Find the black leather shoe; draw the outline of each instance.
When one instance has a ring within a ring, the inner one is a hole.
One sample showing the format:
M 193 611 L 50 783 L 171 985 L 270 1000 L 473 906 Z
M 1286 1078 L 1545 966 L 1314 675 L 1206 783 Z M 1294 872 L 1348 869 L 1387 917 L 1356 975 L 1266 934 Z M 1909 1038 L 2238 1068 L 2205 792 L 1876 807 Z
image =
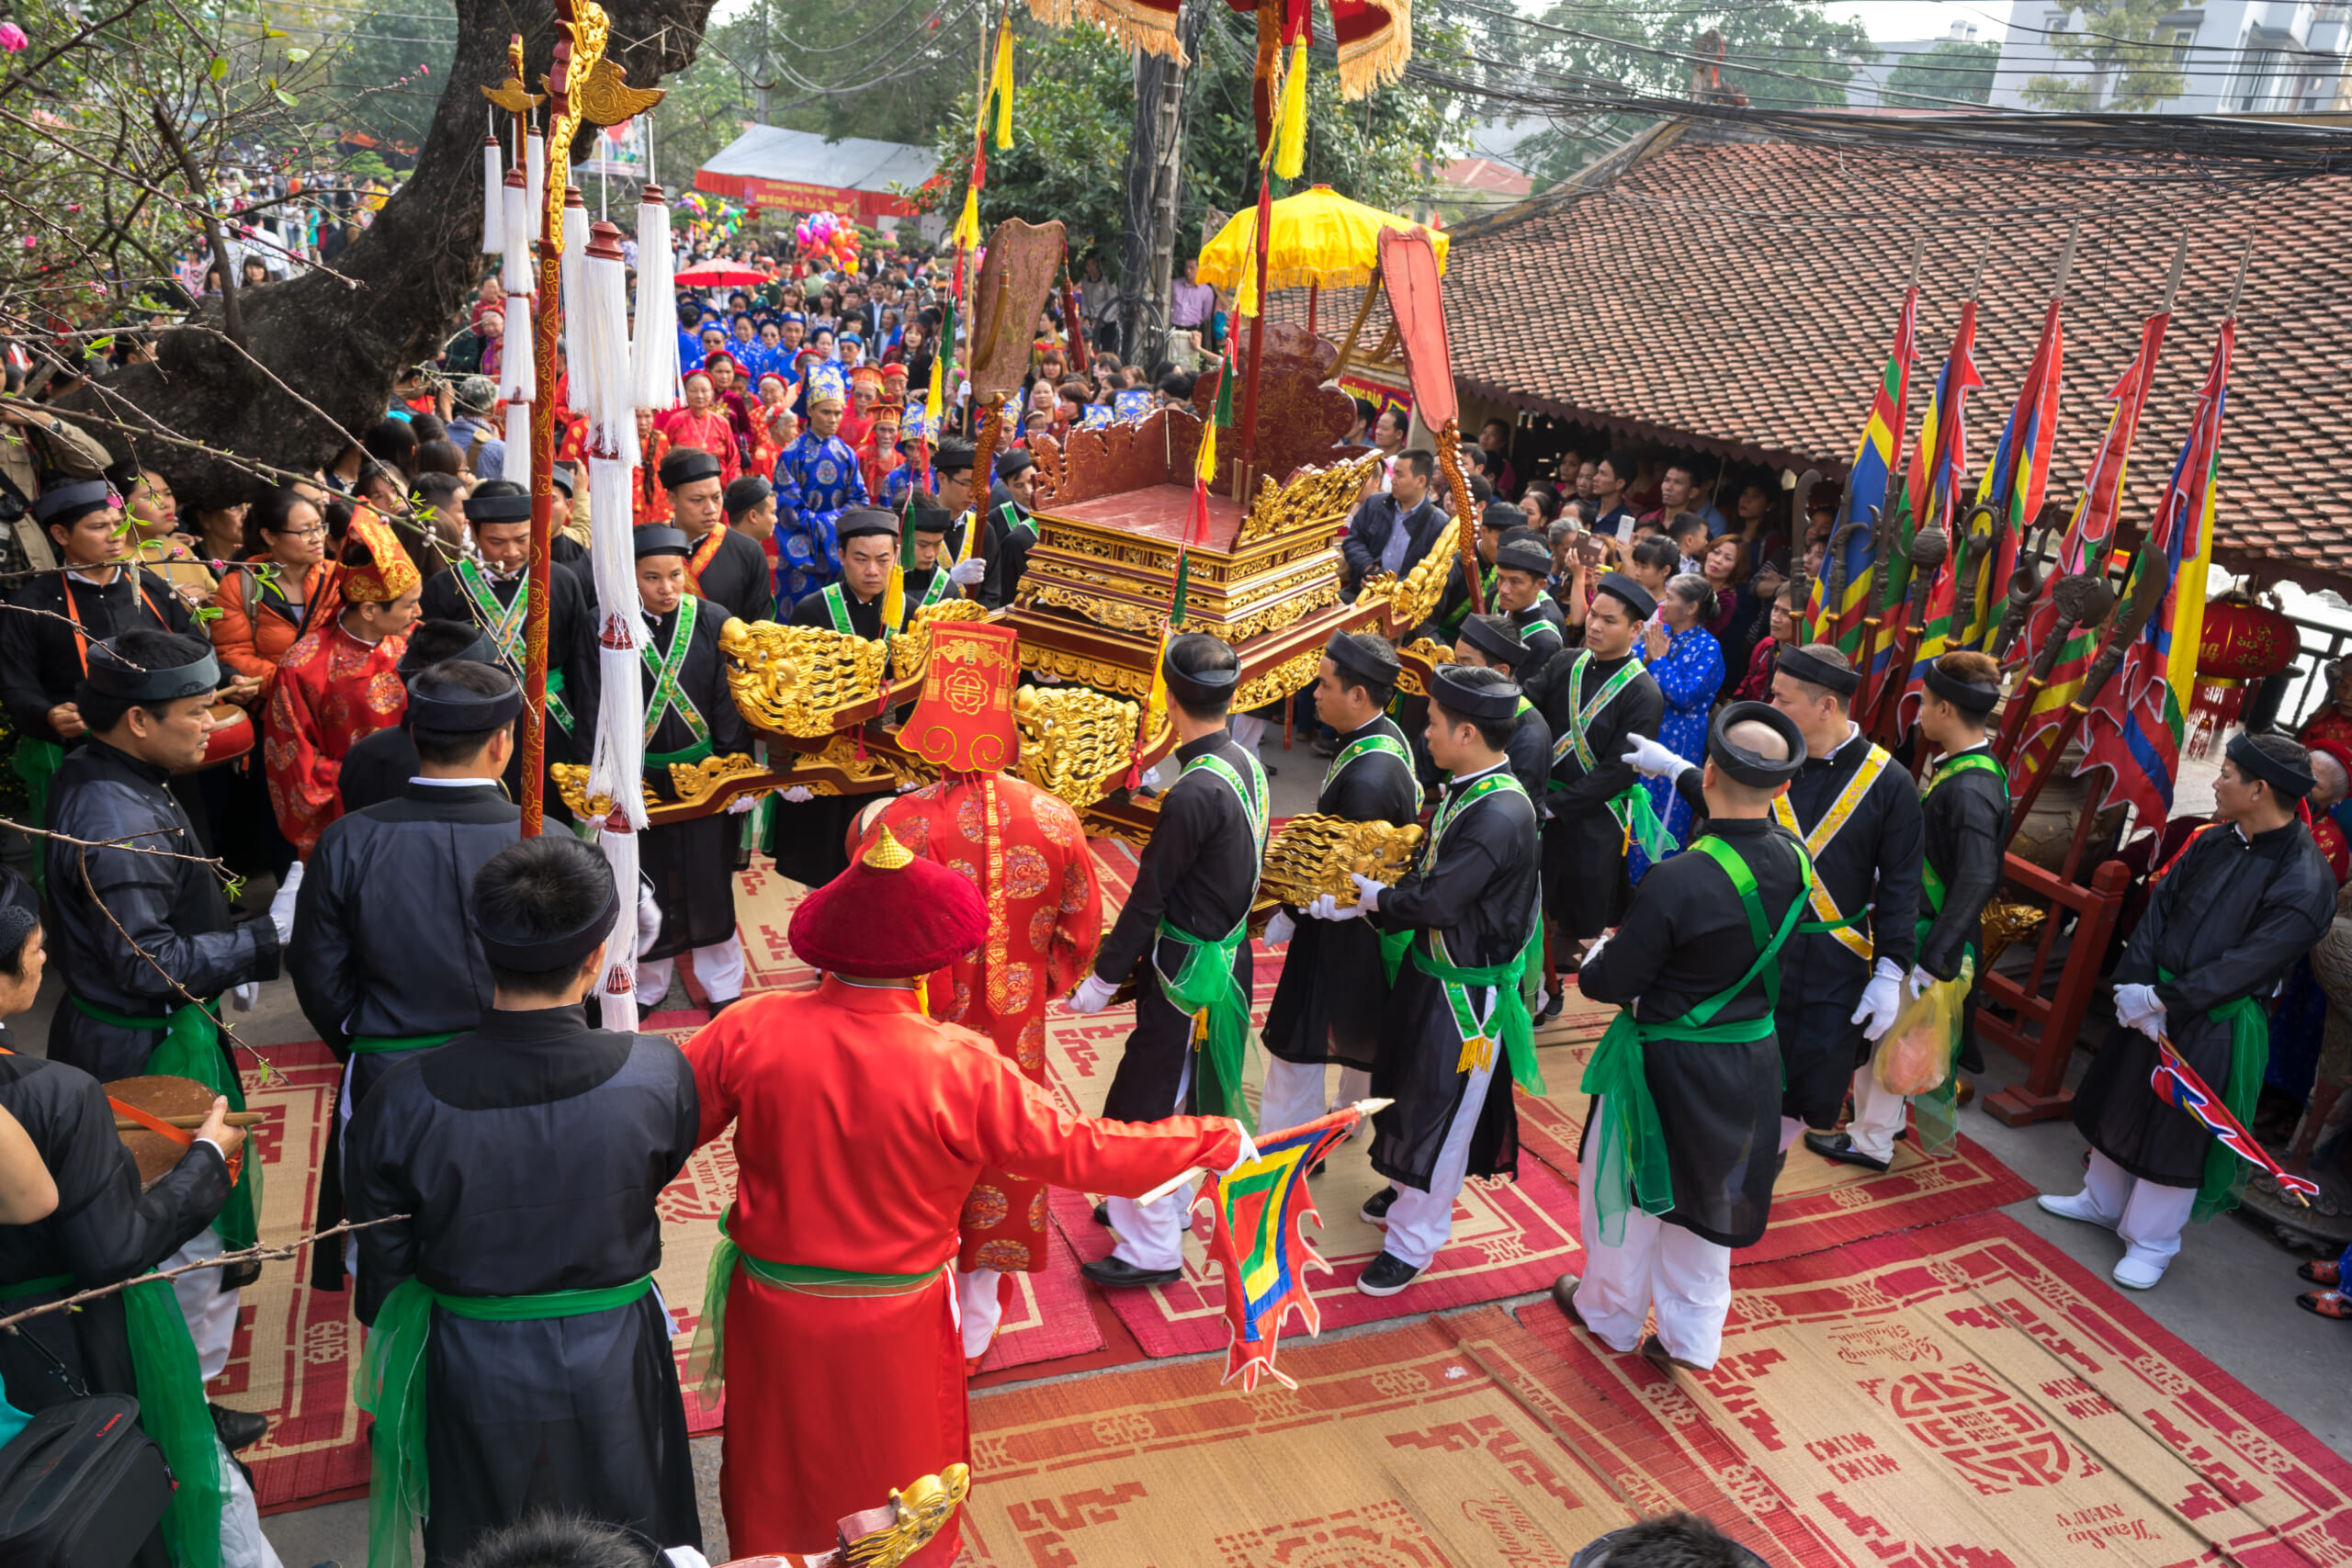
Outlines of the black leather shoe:
M 1551 1290 L 1554 1300 L 1569 1320 L 1579 1327 L 1590 1331 L 1575 1306 L 1576 1294 L 1581 1284 L 1580 1276 L 1567 1272 L 1557 1279 Z
M 260 1440 L 269 1431 L 270 1422 L 264 1415 L 237 1410 L 208 1402 L 212 1421 L 222 1446 L 232 1452 L 244 1449 Z
M 1181 1277 L 1181 1269 L 1151 1270 L 1138 1268 L 1114 1255 L 1099 1260 L 1081 1264 L 1081 1274 L 1104 1288 L 1123 1288 L 1172 1283 Z
M 1091 1218 L 1095 1224 L 1105 1228 L 1110 1228 L 1111 1223 L 1106 1201 L 1096 1204 L 1091 1211 Z
M 740 996 L 709 1001 L 706 1010 L 707 1018 L 715 1019 L 726 1009 L 741 999 Z
M 1710 1370 L 1710 1366 L 1704 1366 L 1675 1357 L 1669 1353 L 1658 1336 L 1654 1333 L 1645 1337 L 1639 1348 L 1642 1355 L 1655 1364 L 1667 1365 L 1694 1372 L 1703 1372 Z
M 1855 1149 L 1849 1134 L 1845 1133 L 1827 1134 L 1807 1131 L 1804 1137 L 1806 1147 L 1821 1156 L 1834 1162 L 1849 1164 L 1880 1173 L 1888 1170 L 1890 1162 L 1873 1158 Z
M 1368 1224 L 1385 1229 L 1387 1213 L 1399 1194 L 1396 1189 L 1391 1186 L 1383 1189 L 1365 1201 L 1360 1211 L 1360 1217 Z
M 1374 1297 L 1388 1297 L 1399 1293 L 1416 1279 L 1420 1270 L 1383 1251 L 1366 1267 L 1356 1282 L 1356 1289 L 1362 1293 Z
M 1564 1010 L 1566 986 L 1561 986 L 1549 998 L 1544 1009 L 1532 1021 L 1538 1025 L 1546 1024 L 1557 1019 Z

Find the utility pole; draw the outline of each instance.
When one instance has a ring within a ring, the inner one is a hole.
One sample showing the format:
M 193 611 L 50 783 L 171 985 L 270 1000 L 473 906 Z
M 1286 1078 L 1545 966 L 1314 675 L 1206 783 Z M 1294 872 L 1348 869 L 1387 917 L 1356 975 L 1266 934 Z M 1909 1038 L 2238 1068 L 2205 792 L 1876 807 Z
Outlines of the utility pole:
M 1148 367 L 1165 357 L 1177 231 L 1184 124 L 1184 69 L 1171 60 L 1137 50 L 1135 56 L 1136 113 L 1126 171 L 1126 195 L 1121 263 L 1124 359 Z M 1179 14 L 1176 31 L 1187 56 L 1195 51 L 1204 13 L 1203 0 L 1188 0 Z

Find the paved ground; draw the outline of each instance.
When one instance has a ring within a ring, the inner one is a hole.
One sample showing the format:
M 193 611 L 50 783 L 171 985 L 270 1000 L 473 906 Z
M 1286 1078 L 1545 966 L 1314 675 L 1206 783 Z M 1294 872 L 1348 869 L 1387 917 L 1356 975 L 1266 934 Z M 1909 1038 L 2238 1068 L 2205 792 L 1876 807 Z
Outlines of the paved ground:
M 2193 1231 L 2181 1256 L 2158 1289 L 2135 1296 L 2136 1304 L 2347 1458 L 2352 1456 L 2352 1416 L 2343 1405 L 2340 1377 L 2312 1377 L 2315 1367 L 2341 1368 L 2342 1330 L 2299 1311 L 2291 1299 L 2302 1287 L 2292 1274 L 2296 1258 L 2247 1222 L 2229 1217 Z M 2036 1185 L 2059 1192 L 2079 1190 L 2084 1143 L 2063 1121 L 2012 1131 L 1973 1107 L 1962 1111 L 1961 1129 Z M 357 1568 L 365 1562 L 366 1506 L 355 1501 L 271 1516 L 264 1527 L 288 1568 L 333 1562 Z M 2030 1201 L 2011 1206 L 2007 1213 L 2103 1277 L 2120 1254 L 2111 1233 L 2045 1214 Z M 1311 809 L 1324 763 L 1303 746 L 1283 754 L 1277 733 L 1262 750 L 1275 767 L 1272 794 L 1278 816 Z M 232 1022 L 259 1047 L 311 1037 L 283 980 L 267 987 L 256 1012 Z M 710 1556 L 720 1561 L 726 1542 L 717 1504 L 718 1438 L 695 1443 Z M 2176 807 L 2184 813 L 2210 808 L 2212 763 L 2190 763 Z M 40 1051 L 55 991 L 52 984 L 35 1010 L 16 1023 L 20 1047 Z M 1997 1055 L 1980 1081 L 1980 1098 L 2021 1077 L 2021 1065 Z M 2078 1052 L 2069 1079 L 2077 1080 L 2088 1059 Z

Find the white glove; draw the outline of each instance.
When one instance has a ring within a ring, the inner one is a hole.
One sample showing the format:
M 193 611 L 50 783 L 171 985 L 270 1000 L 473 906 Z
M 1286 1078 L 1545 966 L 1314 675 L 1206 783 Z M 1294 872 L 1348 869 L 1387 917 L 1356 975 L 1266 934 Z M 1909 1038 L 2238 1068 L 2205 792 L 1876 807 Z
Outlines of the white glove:
M 1221 1178 L 1228 1176 L 1235 1170 L 1258 1159 L 1260 1155 L 1249 1131 L 1237 1121 L 1234 1125 L 1240 1143 L 1240 1151 L 1235 1162 L 1218 1173 Z
M 1281 945 L 1288 942 L 1295 933 L 1295 923 L 1286 909 L 1278 909 L 1269 921 L 1262 939 L 1270 945 Z
M 650 879 L 640 874 L 636 911 L 635 942 L 631 956 L 632 967 L 659 939 L 663 922 L 660 905 Z
M 1351 873 L 1351 876 L 1359 891 L 1357 912 L 1377 911 L 1380 896 L 1386 890 L 1387 886 L 1359 874 Z
M 297 897 L 306 871 L 306 862 L 295 861 L 269 906 L 269 916 L 282 946 L 289 942 L 292 934 Z
M 1611 939 L 1612 932 L 1604 931 L 1585 952 L 1579 964 L 1579 968 L 1589 966 L 1597 961 Z
M 2117 1019 L 2127 1027 L 2136 1030 L 2154 1041 L 2164 1032 L 2165 1008 L 2154 987 L 2143 984 L 2127 984 L 2116 987 L 2114 1003 Z
M 1343 908 L 1337 906 L 1336 895 L 1320 895 L 1304 911 L 1309 918 L 1329 921 L 1348 920 L 1361 917 L 1365 911 L 1361 904 Z
M 1630 749 L 1620 759 L 1645 777 L 1662 777 L 1671 781 L 1696 764 L 1654 739 L 1638 735 L 1629 737 Z
M 1090 974 L 1081 982 L 1065 1005 L 1071 1013 L 1083 1015 L 1099 1012 L 1108 1006 L 1116 991 L 1117 986 Z
M 796 785 L 787 787 L 779 793 L 784 800 L 795 803 L 804 803 L 815 797 L 813 790 L 808 786 Z
M 259 981 L 249 981 L 232 988 L 228 993 L 232 1009 L 238 1013 L 251 1012 L 257 1003 L 260 987 Z
M 960 587 L 968 587 L 984 581 L 987 562 L 984 558 L 975 557 L 956 562 L 948 571 L 949 581 Z
M 1862 1024 L 1865 1039 L 1874 1042 L 1883 1036 L 1902 1010 L 1901 989 L 1905 972 L 1890 959 L 1879 959 L 1860 1001 L 1849 1021 Z
M 759 795 L 747 793 L 737 797 L 729 803 L 726 808 L 726 815 L 741 815 L 751 811 L 755 808 L 761 798 Z
M 1159 766 L 1156 763 L 1145 771 L 1139 780 L 1140 786 L 1145 789 L 1156 791 L 1161 787 L 1162 778 Z
M 1915 965 L 1908 974 L 1908 994 L 1915 998 L 1934 986 L 1941 983 L 1936 976 L 1923 967 Z

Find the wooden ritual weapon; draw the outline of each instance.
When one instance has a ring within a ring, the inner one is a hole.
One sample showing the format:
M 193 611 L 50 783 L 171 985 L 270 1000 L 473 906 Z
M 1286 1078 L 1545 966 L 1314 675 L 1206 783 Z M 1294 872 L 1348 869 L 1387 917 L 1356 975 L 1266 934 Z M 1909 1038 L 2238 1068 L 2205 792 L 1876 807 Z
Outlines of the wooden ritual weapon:
M 1937 573 L 1950 553 L 1948 539 L 1942 528 L 1931 525 L 1916 532 L 1906 553 L 1912 569 L 1904 618 L 1895 632 L 1895 645 L 1886 669 L 1884 681 L 1868 698 L 1873 726 L 1899 712 L 1900 694 L 1907 681 L 1911 659 L 1925 630 L 1926 608 Z
M 2168 584 L 2166 575 L 2148 569 L 2144 555 L 2149 547 L 2143 544 L 2143 558 L 2136 566 L 2128 612 L 2112 626 L 2075 700 L 2070 703 L 2056 739 L 2047 751 L 2043 764 L 2032 772 L 2013 812 L 2011 829 L 2013 834 L 2026 819 L 2035 801 L 2093 705 L 2114 674 L 2126 652 L 2164 601 Z
M 2114 607 L 2115 594 L 2104 579 L 2093 573 L 2064 575 L 2051 589 L 2054 617 L 2051 631 L 2024 680 L 2009 698 L 2001 730 L 1994 747 L 1995 755 L 2006 764 L 2012 760 L 2035 698 L 2045 686 L 2076 626 L 2098 625 Z M 2012 587 L 2013 613 L 2016 592 Z

